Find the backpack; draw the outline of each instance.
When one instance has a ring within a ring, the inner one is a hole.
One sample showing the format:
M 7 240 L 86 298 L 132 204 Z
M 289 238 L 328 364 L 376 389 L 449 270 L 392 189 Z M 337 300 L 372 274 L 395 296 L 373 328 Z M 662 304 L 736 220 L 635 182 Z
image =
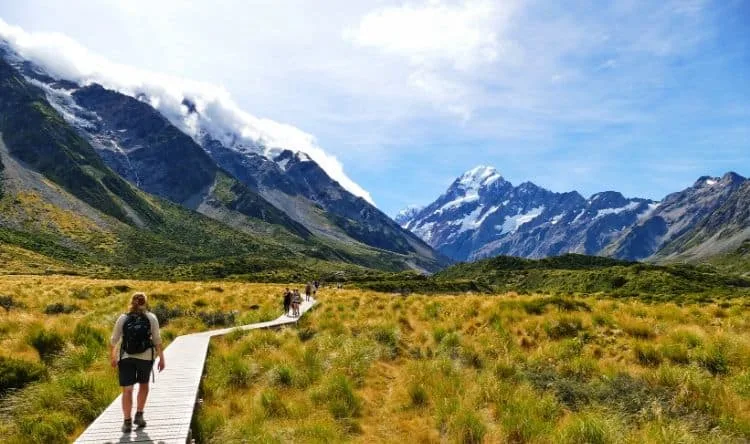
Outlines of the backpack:
M 151 337 L 151 324 L 149 319 L 144 313 L 129 313 L 123 327 L 122 350 L 131 355 L 144 352 L 154 346 Z

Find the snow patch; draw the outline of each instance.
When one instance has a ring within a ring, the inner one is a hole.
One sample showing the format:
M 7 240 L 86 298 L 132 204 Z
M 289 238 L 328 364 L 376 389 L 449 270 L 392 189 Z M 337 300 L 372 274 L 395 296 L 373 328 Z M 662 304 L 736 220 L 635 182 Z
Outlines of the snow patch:
M 560 221 L 564 216 L 564 214 L 558 214 L 553 217 L 550 222 L 553 225 L 555 225 L 560 222 Z
M 426 242 L 430 243 L 433 234 L 432 230 L 435 224 L 434 222 L 428 222 L 416 227 L 412 230 L 415 234 Z
M 467 203 L 471 203 L 479 200 L 479 195 L 476 193 L 471 193 L 453 200 L 445 204 L 435 211 L 436 214 L 439 214 L 446 210 L 452 209 L 453 208 L 457 208 Z
M 573 220 L 572 223 L 575 223 L 585 214 L 586 210 L 587 209 L 582 209 L 579 213 Z
M 485 206 L 480 206 L 462 219 L 457 221 L 461 226 L 458 232 L 459 233 L 480 228 L 486 219 L 500 208 L 500 206 L 492 206 L 484 212 Z
M 631 211 L 637 208 L 641 204 L 638 202 L 632 202 L 623 207 L 615 208 L 609 208 L 598 210 L 597 214 L 594 218 L 594 220 L 598 219 L 607 215 L 613 214 L 617 214 L 621 213 L 625 211 Z
M 541 206 L 532 209 L 528 212 L 523 214 L 520 213 L 514 216 L 506 217 L 502 225 L 501 224 L 494 227 L 502 233 L 499 234 L 511 234 L 516 232 L 523 225 L 533 220 L 543 213 L 545 206 Z

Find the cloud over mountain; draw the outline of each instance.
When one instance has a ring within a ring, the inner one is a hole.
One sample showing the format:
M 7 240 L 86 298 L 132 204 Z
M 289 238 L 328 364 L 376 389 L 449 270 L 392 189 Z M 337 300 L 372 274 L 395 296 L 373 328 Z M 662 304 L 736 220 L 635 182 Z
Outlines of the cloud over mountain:
M 226 89 L 220 86 L 145 70 L 113 62 L 92 52 L 64 34 L 56 33 L 32 33 L 8 24 L 0 18 L 0 39 L 4 39 L 22 56 L 45 68 L 51 75 L 85 84 L 96 83 L 134 97 L 144 97 L 174 124 L 193 137 L 197 137 L 202 132 L 207 132 L 217 139 L 230 144 L 260 144 L 268 154 L 275 149 L 290 149 L 304 152 L 324 169 L 328 175 L 352 193 L 373 203 L 370 194 L 345 174 L 342 164 L 333 156 L 325 152 L 317 143 L 314 136 L 290 125 L 255 116 L 241 109 Z M 193 113 L 185 104 L 185 99 L 193 104 L 198 114 Z

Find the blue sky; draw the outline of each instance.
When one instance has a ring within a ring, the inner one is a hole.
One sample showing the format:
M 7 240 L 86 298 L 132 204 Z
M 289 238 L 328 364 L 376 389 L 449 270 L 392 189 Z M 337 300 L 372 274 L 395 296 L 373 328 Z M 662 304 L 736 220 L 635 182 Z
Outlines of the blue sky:
M 61 8 L 59 2 L 29 0 L 0 3 L 0 18 L 31 33 L 59 32 L 107 60 L 141 69 L 219 85 L 247 112 L 293 125 L 314 136 L 317 144 L 340 162 L 349 177 L 367 190 L 380 208 L 391 215 L 406 205 L 430 203 L 459 174 L 479 164 L 494 165 L 510 182 L 519 183 L 528 180 L 556 191 L 577 190 L 586 195 L 612 188 L 630 196 L 657 198 L 690 185 L 700 175 L 720 175 L 729 170 L 750 176 L 750 2 L 739 0 L 692 0 L 655 2 L 650 0 L 580 1 L 506 0 L 315 2 L 296 0 L 183 2 L 179 1 L 69 1 Z

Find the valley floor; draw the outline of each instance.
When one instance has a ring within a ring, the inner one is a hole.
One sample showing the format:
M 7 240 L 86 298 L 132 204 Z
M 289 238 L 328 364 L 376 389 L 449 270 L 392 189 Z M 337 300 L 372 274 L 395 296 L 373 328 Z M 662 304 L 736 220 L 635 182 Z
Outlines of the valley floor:
M 193 423 L 198 442 L 269 442 L 742 442 L 750 439 L 750 319 L 750 299 L 738 298 L 679 305 L 671 302 L 651 303 L 606 297 L 556 297 L 537 295 L 395 295 L 358 290 L 325 288 L 318 295 L 320 305 L 301 319 L 298 328 L 232 334 L 212 341 L 202 389 L 203 404 Z M 163 334 L 167 341 L 182 333 L 276 318 L 284 286 L 222 282 L 114 281 L 52 276 L 5 276 L 0 279 L 0 293 L 11 311 L 0 314 L 0 434 L 6 442 L 66 442 L 82 430 L 117 394 L 116 376 L 106 361 L 106 345 L 113 321 L 123 311 L 132 291 L 145 290 L 164 325 Z

